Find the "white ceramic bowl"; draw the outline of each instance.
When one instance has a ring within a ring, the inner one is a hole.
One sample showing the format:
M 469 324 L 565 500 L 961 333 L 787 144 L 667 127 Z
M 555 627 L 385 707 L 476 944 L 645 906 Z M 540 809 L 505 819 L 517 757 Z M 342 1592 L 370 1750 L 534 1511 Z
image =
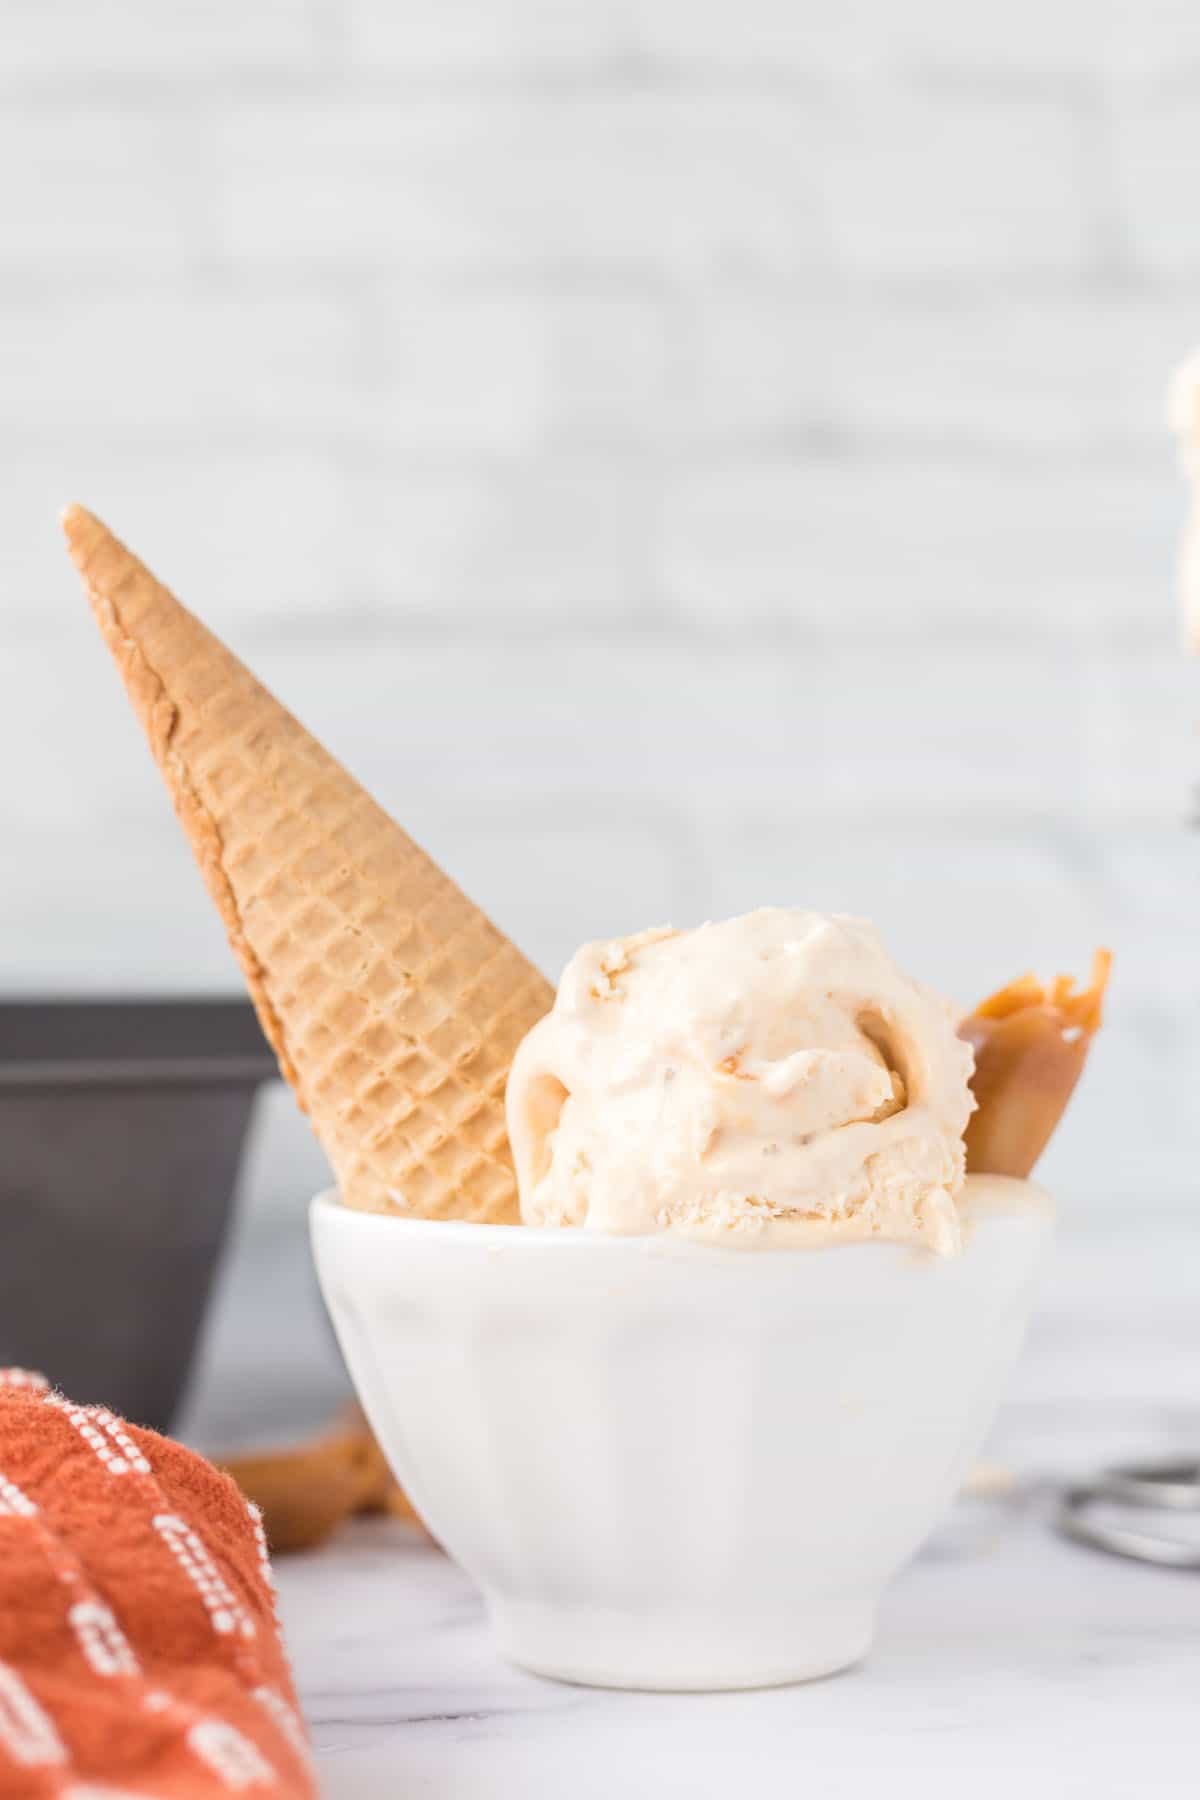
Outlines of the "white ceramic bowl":
M 640 1688 L 713 1689 L 767 1685 L 822 1675 L 858 1660 L 869 1647 L 880 1590 L 948 1505 L 991 1420 L 1001 1385 L 1019 1347 L 1053 1216 L 1048 1198 L 1033 1185 L 980 1177 L 967 1184 L 967 1248 L 954 1260 L 886 1243 L 755 1253 L 676 1240 L 404 1220 L 355 1212 L 322 1195 L 311 1208 L 319 1280 L 361 1400 L 399 1479 L 437 1536 L 483 1590 L 501 1651 L 529 1669 L 584 1683 Z

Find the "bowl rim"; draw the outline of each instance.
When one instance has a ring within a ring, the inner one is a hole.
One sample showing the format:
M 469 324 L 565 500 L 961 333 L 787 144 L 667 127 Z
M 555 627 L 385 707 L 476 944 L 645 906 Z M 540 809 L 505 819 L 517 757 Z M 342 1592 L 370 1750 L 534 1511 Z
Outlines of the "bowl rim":
M 314 1232 L 328 1225 L 348 1234 L 402 1233 L 409 1239 L 418 1238 L 427 1246 L 436 1242 L 510 1254 L 527 1249 L 532 1253 L 637 1258 L 656 1257 L 693 1260 L 710 1267 L 722 1262 L 745 1267 L 756 1265 L 778 1267 L 784 1262 L 810 1263 L 820 1257 L 841 1256 L 852 1250 L 890 1254 L 923 1266 L 946 1268 L 959 1265 L 969 1256 L 978 1234 L 968 1233 L 959 1256 L 940 1257 L 921 1244 L 882 1238 L 770 1246 L 716 1244 L 672 1231 L 628 1235 L 559 1227 L 486 1224 L 460 1219 L 431 1219 L 363 1210 L 345 1205 L 333 1185 L 318 1192 L 309 1203 L 310 1226 Z M 1051 1193 L 1034 1181 L 1002 1176 L 981 1176 L 974 1179 L 989 1183 L 988 1192 L 973 1191 L 979 1214 L 976 1222 L 1040 1223 L 1046 1228 L 1054 1222 L 1055 1206 Z

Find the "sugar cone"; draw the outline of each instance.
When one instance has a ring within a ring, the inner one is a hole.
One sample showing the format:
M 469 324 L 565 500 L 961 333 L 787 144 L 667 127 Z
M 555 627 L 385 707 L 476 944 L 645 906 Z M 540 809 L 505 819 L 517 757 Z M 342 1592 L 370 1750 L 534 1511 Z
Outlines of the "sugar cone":
M 975 1049 L 975 1068 L 971 1084 L 978 1105 L 964 1134 L 968 1172 L 1028 1177 L 1055 1130 L 1075 1088 L 1102 1019 L 1103 1001 L 1111 966 L 1110 952 L 1096 952 L 1088 987 L 1076 994 L 1071 978 L 1060 976 L 1047 988 L 1032 975 L 1024 975 L 989 997 L 963 1023 L 959 1032 Z
M 326 751 L 97 519 L 77 506 L 63 517 L 68 546 L 239 961 L 267 1035 L 333 1166 L 344 1201 L 360 1209 L 498 1222 L 518 1219 L 516 1185 L 505 1127 L 503 1097 L 509 1062 L 520 1039 L 553 1001 L 550 985 Z

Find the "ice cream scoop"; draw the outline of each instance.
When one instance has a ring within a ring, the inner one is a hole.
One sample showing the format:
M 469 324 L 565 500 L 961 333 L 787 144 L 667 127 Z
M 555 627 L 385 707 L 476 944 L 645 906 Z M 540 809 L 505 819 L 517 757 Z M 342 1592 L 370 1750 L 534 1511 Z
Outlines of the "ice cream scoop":
M 971 1049 L 957 1037 L 954 1008 L 898 971 L 871 925 L 855 918 L 787 909 L 765 909 L 688 931 L 665 929 L 583 948 L 566 967 L 553 1008 L 518 1047 L 507 1087 L 507 1113 L 524 1221 L 635 1235 L 671 1230 L 724 1243 L 769 1246 L 877 1237 L 919 1243 L 949 1255 L 962 1245 L 957 1200 L 964 1172 L 963 1134 L 971 1109 Z

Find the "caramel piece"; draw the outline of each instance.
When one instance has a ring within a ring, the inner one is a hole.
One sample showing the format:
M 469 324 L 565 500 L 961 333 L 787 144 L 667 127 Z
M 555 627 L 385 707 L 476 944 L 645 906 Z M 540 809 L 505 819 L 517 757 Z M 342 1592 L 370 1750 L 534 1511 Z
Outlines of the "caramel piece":
M 341 1415 L 330 1431 L 302 1446 L 223 1459 L 221 1465 L 260 1509 L 270 1550 L 277 1553 L 312 1548 L 326 1539 L 347 1517 L 364 1512 L 384 1512 L 419 1523 L 414 1511 L 393 1477 L 360 1409 L 354 1405 Z
M 960 1033 L 973 1047 L 976 1063 L 971 1085 L 978 1107 L 967 1125 L 965 1140 L 968 1172 L 1027 1177 L 1035 1166 L 1067 1106 L 1086 1061 L 1092 1037 L 1101 1024 L 1103 1002 L 1111 967 L 1111 953 L 1102 949 L 1095 953 L 1088 987 L 1076 994 L 1073 978 L 1060 976 L 1047 986 L 1026 973 L 982 1002 L 960 1027 Z

